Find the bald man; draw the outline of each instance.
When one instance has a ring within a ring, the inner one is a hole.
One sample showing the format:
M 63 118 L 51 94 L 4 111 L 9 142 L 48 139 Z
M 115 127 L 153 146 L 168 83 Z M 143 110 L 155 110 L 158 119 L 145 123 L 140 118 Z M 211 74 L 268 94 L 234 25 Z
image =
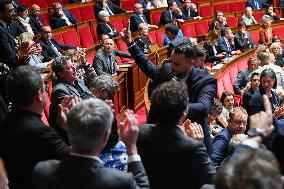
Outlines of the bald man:
M 41 30 L 41 28 L 46 24 L 43 21 L 43 20 L 39 14 L 40 14 L 40 8 L 37 4 L 33 4 L 31 8 L 30 20 L 29 22 L 31 26 L 34 33 L 35 34 L 39 34 Z
M 111 39 L 106 39 L 104 43 L 103 48 L 100 48 L 97 52 L 95 58 L 94 56 L 93 65 L 95 70 L 98 75 L 108 74 L 111 75 L 116 75 L 116 70 L 118 69 L 118 65 L 116 60 L 115 57 L 117 56 L 127 58 L 132 58 L 130 54 L 120 51 L 114 49 L 114 41 Z

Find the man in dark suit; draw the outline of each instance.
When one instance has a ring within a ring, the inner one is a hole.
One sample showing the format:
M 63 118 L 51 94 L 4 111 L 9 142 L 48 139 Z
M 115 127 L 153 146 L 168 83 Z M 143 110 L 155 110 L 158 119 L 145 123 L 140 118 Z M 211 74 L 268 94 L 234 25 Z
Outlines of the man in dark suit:
M 63 27 L 78 23 L 79 22 L 69 11 L 66 7 L 62 7 L 62 5 L 58 2 L 54 2 L 53 5 L 54 12 L 51 16 L 50 18 L 50 22 L 52 29 L 60 28 Z
M 176 21 L 179 22 L 184 22 L 184 20 L 182 18 L 182 13 L 180 9 L 178 8 L 177 3 L 173 0 L 169 0 L 168 3 L 168 8 L 161 14 L 160 21 L 160 25 L 164 25 L 168 23 Z
M 78 47 L 68 45 L 66 44 L 62 44 L 58 42 L 52 37 L 51 28 L 48 26 L 43 26 L 42 29 L 41 34 L 41 38 L 39 41 L 39 42 L 42 47 L 42 54 L 44 58 L 44 61 L 49 61 L 57 57 L 62 55 L 62 51 L 69 49 L 75 49 Z
M 181 9 L 182 13 L 182 17 L 184 20 L 195 19 L 201 19 L 203 18 L 199 16 L 196 5 L 191 2 L 191 0 L 185 0 L 184 3 L 184 7 Z
M 62 101 L 65 96 L 72 96 L 84 99 L 92 98 L 94 96 L 90 94 L 90 93 L 88 89 L 83 83 L 82 81 L 76 79 L 76 71 L 73 62 L 72 62 L 70 57 L 66 56 L 60 56 L 56 58 L 55 58 L 51 68 L 57 79 L 53 83 L 53 88 L 51 96 L 51 104 L 49 110 L 49 122 L 50 126 L 55 128 L 62 137 L 67 144 L 69 144 L 69 139 L 65 128 L 61 128 L 57 123 L 57 118 L 58 106 Z
M 9 181 L 9 186 L 11 189 L 16 188 L 22 189 L 32 188 L 31 175 L 33 169 L 37 162 L 50 159 L 62 159 L 68 156 L 69 148 L 63 141 L 54 129 L 47 126 L 41 121 L 41 115 L 47 103 L 47 92 L 42 79 L 39 73 L 34 67 L 26 66 L 21 66 L 11 72 L 6 81 L 7 96 L 12 103 L 12 110 L 7 115 L 0 127 L 0 155 L 4 162 L 7 170 Z
M 144 23 L 145 24 L 150 28 L 158 28 L 158 26 L 154 25 L 150 25 L 147 20 L 144 14 L 143 13 L 143 6 L 141 4 L 137 3 L 134 6 L 134 10 L 135 10 L 134 14 L 131 15 L 130 20 L 130 26 L 131 32 L 135 32 L 138 31 L 138 27 L 140 23 Z
M 40 33 L 42 28 L 45 24 L 43 21 L 42 17 L 38 14 L 40 14 L 40 8 L 37 4 L 33 4 L 31 7 L 31 13 L 29 17 L 30 19 L 30 24 L 34 33 L 34 34 L 38 34 Z
M 205 139 L 204 142 L 206 146 L 208 151 L 211 152 L 211 140 L 209 132 L 208 123 L 208 115 L 210 111 L 214 101 L 214 97 L 216 92 L 216 82 L 212 76 L 205 70 L 197 69 L 193 67 L 193 63 L 195 59 L 195 52 L 193 48 L 188 44 L 182 44 L 176 47 L 175 47 L 174 51 L 171 56 L 171 62 L 164 64 L 160 67 L 150 62 L 136 44 L 132 41 L 131 36 L 131 32 L 127 29 L 124 34 L 125 41 L 128 47 L 129 51 L 136 63 L 146 76 L 153 80 L 153 88 L 157 87 L 161 83 L 168 81 L 172 79 L 180 80 L 186 83 L 188 87 L 188 94 L 189 98 L 188 105 L 188 117 L 192 122 L 196 122 L 202 125 Z M 155 115 L 154 110 L 153 111 L 153 115 Z
M 241 53 L 241 51 L 236 49 L 234 42 L 234 35 L 230 28 L 229 27 L 225 27 L 221 29 L 221 37 L 218 42 L 218 53 L 221 53 L 226 52 L 228 56 L 236 55 L 240 55 Z
M 101 12 L 100 10 L 99 17 L 99 23 L 97 25 L 97 35 L 99 36 L 103 34 L 107 34 L 110 38 L 114 38 L 120 35 L 119 34 L 119 33 L 109 21 L 109 13 L 107 11 L 103 10 Z
M 236 107 L 232 109 L 231 108 L 228 123 L 228 127 L 223 129 L 219 132 L 217 136 L 215 136 L 212 146 L 213 152 L 211 156 L 212 161 L 215 167 L 218 168 L 222 162 L 229 154 L 229 144 L 231 139 L 233 135 L 239 134 L 243 134 L 245 132 L 247 123 L 248 115 L 245 109 L 241 107 Z
M 114 42 L 112 39 L 108 39 L 104 42 L 104 46 L 103 49 L 99 49 L 96 54 L 93 61 L 93 65 L 98 75 L 107 74 L 112 75 L 116 75 L 116 70 L 118 69 L 118 65 L 116 60 L 115 57 L 118 56 L 126 58 L 132 58 L 130 54 L 122 52 L 123 51 L 114 50 Z
M 247 3 L 247 7 L 250 7 L 254 10 L 259 10 L 267 7 L 268 5 L 269 7 L 269 3 L 266 2 L 266 0 L 248 0 Z
M 249 32 L 247 31 L 246 30 L 246 25 L 242 20 L 238 25 L 238 32 L 235 33 L 234 38 L 234 42 L 237 50 L 242 50 L 240 51 L 245 52 L 247 51 L 255 48 L 255 45 L 253 41 Z
M 188 102 L 188 96 L 187 91 L 192 90 L 187 88 L 183 82 L 173 81 L 169 81 L 158 86 L 154 91 L 151 97 L 151 107 L 155 112 L 158 122 L 154 125 L 148 124 L 140 126 L 140 130 L 137 143 L 138 151 L 142 158 L 142 160 L 149 178 L 150 184 L 152 189 L 169 188 L 177 188 L 181 189 L 190 188 L 200 188 L 201 185 L 211 183 L 215 170 L 209 156 L 203 143 L 188 136 L 183 132 L 182 122 L 186 119 Z
M 11 34 L 10 26 L 12 19 L 15 15 L 15 10 L 11 1 L 7 0 L 9 1 L 0 1 L 0 61 L 9 66 L 10 68 L 13 67 L 16 62 L 16 44 L 12 35 Z
M 245 70 L 241 70 L 238 74 L 233 86 L 234 90 L 235 93 L 238 94 L 243 95 L 243 93 L 247 91 L 250 87 L 249 81 L 250 79 L 249 80 L 250 75 L 253 71 L 258 69 L 259 63 L 256 57 L 250 57 L 247 62 L 248 68 Z M 246 89 L 246 90 L 243 89 L 247 88 Z
M 98 15 L 100 11 L 104 10 L 108 12 L 110 16 L 115 15 L 120 13 L 124 13 L 128 12 L 124 9 L 114 4 L 109 0 L 100 0 L 98 1 L 97 1 L 94 7 L 94 12 L 97 19 L 99 18 L 99 15 Z
M 67 129 L 70 139 L 72 147 L 72 151 L 67 159 L 62 161 L 52 160 L 38 163 L 34 170 L 33 179 L 34 189 L 48 189 L 52 188 L 63 189 L 67 188 L 72 189 L 84 188 L 109 189 L 149 189 L 149 182 L 144 168 L 140 158 L 137 152 L 136 141 L 139 130 L 138 126 L 138 122 L 134 114 L 129 110 L 126 111 L 127 126 L 122 124 L 120 126 L 120 135 L 127 147 L 128 161 L 128 173 L 120 171 L 110 168 L 104 167 L 98 156 L 106 144 L 109 136 L 113 119 L 113 113 L 110 107 L 104 101 L 97 99 L 89 99 L 82 102 L 71 109 L 67 117 Z

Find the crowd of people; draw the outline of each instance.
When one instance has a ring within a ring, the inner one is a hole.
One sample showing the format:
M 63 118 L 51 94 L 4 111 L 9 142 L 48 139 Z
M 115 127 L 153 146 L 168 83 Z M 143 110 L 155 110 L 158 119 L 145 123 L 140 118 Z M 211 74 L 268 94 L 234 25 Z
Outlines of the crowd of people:
M 109 21 L 111 15 L 129 12 L 109 0 L 99 0 L 94 7 L 94 12 L 98 21 L 97 30 L 99 41 L 92 64 L 86 60 L 86 49 L 58 42 L 52 35 L 52 30 L 80 22 L 60 2 L 53 2 L 53 12 L 50 18 L 51 27 L 45 24 L 40 16 L 40 7 L 35 4 L 30 7 L 23 6 L 14 0 L 0 0 L 0 158 L 0 188 L 20 189 L 85 188 L 148 188 L 159 189 L 163 188 L 242 189 L 250 188 L 261 189 L 283 189 L 284 159 L 283 153 L 284 135 L 284 51 L 279 36 L 273 36 L 271 22 L 283 19 L 274 13 L 274 7 L 263 0 L 249 0 L 235 35 L 228 24 L 223 12 L 218 10 L 210 24 L 204 45 L 199 45 L 193 40 L 183 36 L 179 23 L 189 19 L 201 19 L 196 5 L 189 0 L 180 1 L 168 0 L 140 0 L 135 5 L 127 27 L 119 33 Z M 119 69 L 116 56 L 131 59 L 150 80 L 148 93 L 151 103 L 146 124 L 138 125 L 137 115 L 131 110 L 125 110 L 125 120 L 121 122 L 115 118 L 113 99 L 119 90 L 119 85 L 115 78 Z M 239 71 L 233 86 L 234 91 L 226 91 L 216 100 L 217 83 L 210 72 L 212 66 L 223 65 L 232 58 L 253 49 L 257 52 L 247 60 L 247 69 Z M 164 60 L 161 65 L 156 65 L 146 57 L 152 50 L 148 30 L 159 26 L 150 24 L 146 15 L 148 10 L 159 7 L 167 7 L 161 16 L 160 24 L 165 27 L 164 46 L 168 46 L 169 59 Z M 259 32 L 259 46 L 256 45 L 247 29 L 247 25 L 258 24 L 253 15 L 253 10 L 264 9 L 266 10 L 261 20 Z M 47 69 L 52 69 L 52 92 L 48 95 L 48 85 L 40 73 Z M 114 40 L 120 36 L 127 45 L 128 53 L 116 50 Z M 43 112 L 48 112 L 48 127 L 42 122 L 41 116 Z M 51 94 L 49 110 L 46 110 L 49 98 Z M 68 3 L 77 3 L 82 2 L 73 0 Z M 236 97 L 242 100 L 236 103 Z

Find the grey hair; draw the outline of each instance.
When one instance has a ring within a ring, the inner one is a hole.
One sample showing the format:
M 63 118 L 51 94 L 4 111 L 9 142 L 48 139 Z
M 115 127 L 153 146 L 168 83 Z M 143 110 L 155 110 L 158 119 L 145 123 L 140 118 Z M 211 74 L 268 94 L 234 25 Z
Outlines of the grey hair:
M 137 9 L 139 5 L 142 5 L 139 3 L 135 3 L 134 6 L 135 11 Z
M 266 24 L 267 20 L 270 20 L 270 16 L 268 15 L 264 15 L 261 20 L 261 24 L 264 25 Z
M 57 75 L 58 72 L 60 72 L 64 71 L 64 67 L 67 61 L 71 60 L 71 57 L 69 56 L 58 56 L 60 57 L 56 57 L 53 62 L 51 67 L 53 72 Z
M 73 107 L 67 117 L 67 130 L 72 148 L 77 152 L 82 153 L 90 152 L 98 148 L 107 132 L 110 132 L 111 127 L 114 117 L 111 109 L 109 105 L 107 105 L 103 100 L 97 99 L 91 98 L 93 99 L 88 99 L 83 101 L 79 104 Z
M 117 91 L 119 90 L 119 86 L 118 82 L 114 79 L 113 80 L 112 76 L 104 74 L 104 75 L 97 76 L 96 78 L 91 81 L 90 85 L 90 89 L 107 89 L 109 91 L 113 89 L 115 89 Z
M 250 7 L 246 7 L 245 10 L 245 12 L 250 11 L 252 11 L 252 8 Z

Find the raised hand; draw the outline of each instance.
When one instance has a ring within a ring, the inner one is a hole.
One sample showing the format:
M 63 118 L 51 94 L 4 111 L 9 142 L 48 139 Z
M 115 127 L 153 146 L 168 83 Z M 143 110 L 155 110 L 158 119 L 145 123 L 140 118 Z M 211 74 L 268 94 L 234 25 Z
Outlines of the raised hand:
M 121 34 L 123 38 L 127 45 L 128 44 L 132 42 L 132 40 L 130 28 L 130 20 L 128 20 L 128 23 L 127 28 L 125 28 L 123 29 Z
M 201 141 L 202 143 L 204 139 L 204 135 L 203 130 L 200 124 L 195 123 L 197 122 L 192 123 L 188 118 L 183 124 L 184 133 L 188 136 L 195 139 Z

